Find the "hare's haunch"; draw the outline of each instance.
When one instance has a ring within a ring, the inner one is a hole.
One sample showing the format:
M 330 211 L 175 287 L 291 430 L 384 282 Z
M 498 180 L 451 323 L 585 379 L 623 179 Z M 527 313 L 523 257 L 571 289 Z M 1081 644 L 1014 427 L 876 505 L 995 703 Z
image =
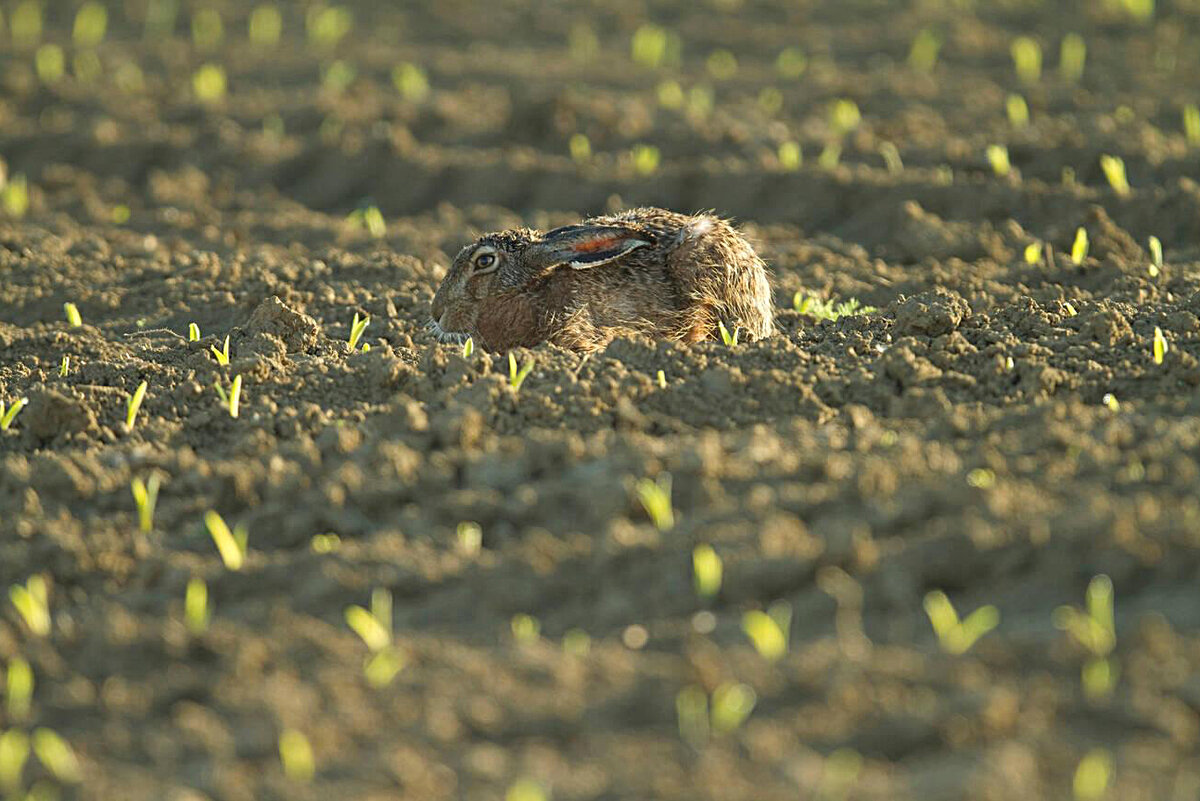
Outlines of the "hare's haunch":
M 709 214 L 686 215 L 655 208 L 639 208 L 543 232 L 523 228 L 486 235 L 460 252 L 433 298 L 429 328 L 444 341 L 464 341 L 470 335 L 478 346 L 494 351 L 548 342 L 582 351 L 598 350 L 617 334 L 633 332 L 690 342 L 714 338 L 722 321 L 731 332 L 737 325 L 748 339 L 757 340 L 773 334 L 771 291 L 765 266 L 752 247 L 727 221 Z

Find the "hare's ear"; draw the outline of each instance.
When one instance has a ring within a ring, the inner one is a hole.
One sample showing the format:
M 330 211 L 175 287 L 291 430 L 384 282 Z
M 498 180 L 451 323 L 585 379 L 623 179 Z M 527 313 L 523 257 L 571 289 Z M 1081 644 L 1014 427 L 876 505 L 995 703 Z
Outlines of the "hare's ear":
M 610 262 L 637 248 L 652 244 L 646 235 L 632 229 L 619 226 L 581 224 L 563 227 L 547 232 L 541 240 L 531 245 L 527 251 L 528 256 L 541 267 L 548 268 L 563 264 L 574 269 L 586 269 Z

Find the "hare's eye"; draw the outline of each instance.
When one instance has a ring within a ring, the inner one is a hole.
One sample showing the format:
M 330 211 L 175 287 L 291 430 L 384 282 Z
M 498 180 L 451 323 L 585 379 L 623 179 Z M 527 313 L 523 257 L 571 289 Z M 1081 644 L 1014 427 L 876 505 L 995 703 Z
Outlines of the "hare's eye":
M 496 256 L 492 253 L 482 253 L 475 260 L 475 264 L 478 269 L 485 270 L 493 267 L 496 263 Z

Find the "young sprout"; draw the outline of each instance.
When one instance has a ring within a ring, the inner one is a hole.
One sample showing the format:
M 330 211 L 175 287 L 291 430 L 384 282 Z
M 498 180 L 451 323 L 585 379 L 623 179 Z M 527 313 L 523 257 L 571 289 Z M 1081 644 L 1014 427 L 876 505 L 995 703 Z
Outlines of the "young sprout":
M 55 732 L 47 728 L 37 728 L 33 733 L 32 741 L 34 752 L 39 760 L 59 782 L 75 784 L 81 781 L 79 763 L 71 747 Z
M 759 654 L 768 661 L 773 662 L 778 661 L 788 650 L 791 617 L 791 606 L 785 602 L 776 602 L 767 611 L 751 610 L 743 615 L 742 626 L 743 630 L 751 640 Z
M 22 174 L 15 174 L 7 183 L 0 181 L 0 205 L 7 215 L 16 219 L 21 219 L 27 214 L 29 207 L 29 195 L 27 178 Z
M 359 314 L 355 312 L 352 322 L 348 343 L 351 352 L 355 351 L 360 340 L 364 332 L 370 321 L 370 316 L 367 315 L 360 318 Z
M 789 79 L 797 79 L 804 73 L 808 65 L 808 61 L 803 51 L 797 47 L 790 47 L 781 51 L 778 55 L 775 62 L 776 71 L 781 77 Z
M 339 535 L 332 533 L 317 534 L 312 537 L 310 541 L 310 546 L 314 553 L 322 554 L 326 554 L 334 552 L 340 549 L 341 541 Z
M 1120 410 L 1120 403 L 1114 393 L 1106 393 L 1102 398 L 1102 402 L 1110 411 L 1115 413 Z
M 1034 266 L 1040 263 L 1043 244 L 1039 242 L 1033 242 L 1026 246 L 1024 250 L 1024 261 L 1029 265 Z
M 376 588 L 372 593 L 370 610 L 354 605 L 348 606 L 344 613 L 347 623 L 363 641 L 370 653 L 364 665 L 364 674 L 372 687 L 385 687 L 405 665 L 405 659 L 392 642 L 392 614 L 393 602 L 391 592 L 384 588 Z
M 5 431 L 9 429 L 13 423 L 17 415 L 24 407 L 28 402 L 28 398 L 21 398 L 14 401 L 11 407 L 6 410 L 3 400 L 0 400 L 0 431 Z
M 458 524 L 456 532 L 456 539 L 459 551 L 465 555 L 470 556 L 478 555 L 482 548 L 482 528 L 477 522 L 465 521 Z
M 987 605 L 979 608 L 960 621 L 959 616 L 947 596 L 942 591 L 932 591 L 925 596 L 924 607 L 943 651 L 959 656 L 967 651 L 985 634 L 993 629 L 999 624 L 1000 616 L 995 606 Z
M 228 366 L 230 362 L 229 341 L 229 336 L 227 335 L 224 341 L 223 348 L 219 350 L 214 346 L 210 345 L 210 349 L 220 366 Z M 199 333 L 197 328 L 197 334 Z
M 721 559 L 710 544 L 701 544 L 693 549 L 693 582 L 696 593 L 702 598 L 709 599 L 714 597 L 719 593 L 723 578 L 723 564 Z
M 354 20 L 350 11 L 344 7 L 316 5 L 310 8 L 306 16 L 306 28 L 309 41 L 315 47 L 328 50 L 333 48 L 352 30 Z
M 587 136 L 581 133 L 575 133 L 570 138 L 568 144 L 569 152 L 573 161 L 577 164 L 585 164 L 592 158 L 592 150 L 590 142 Z
M 714 734 L 719 735 L 731 733 L 741 726 L 751 713 L 756 703 L 756 694 L 748 685 L 736 683 L 727 683 L 719 686 L 714 690 L 711 700 L 711 727 Z
M 676 111 L 684 108 L 687 102 L 687 98 L 679 82 L 675 80 L 668 79 L 659 82 L 656 88 L 656 94 L 659 105 L 666 109 Z
M 782 94 L 776 87 L 768 86 L 760 90 L 757 101 L 760 108 L 767 115 L 772 116 L 778 113 L 782 108 L 784 99 Z
M 144 32 L 145 38 L 152 41 L 167 38 L 173 36 L 178 14 L 178 0 L 149 0 L 145 15 Z
M 1019 36 L 1011 43 L 1011 53 L 1017 75 L 1020 81 L 1028 85 L 1035 84 L 1040 80 L 1042 69 L 1042 53 L 1041 48 L 1037 41 L 1027 36 Z
M 674 515 L 671 498 L 672 488 L 672 476 L 668 473 L 664 472 L 659 474 L 655 480 L 647 478 L 639 479 L 635 486 L 635 491 L 640 502 L 653 523 L 659 531 L 667 531 L 674 526 Z
M 712 88 L 704 84 L 698 84 L 690 89 L 688 93 L 687 112 L 689 116 L 699 119 L 705 119 L 712 111 L 715 104 Z
M 70 355 L 64 354 L 61 360 L 59 372 L 59 376 L 64 378 L 68 376 L 70 368 Z
M 315 761 L 312 747 L 306 736 L 298 730 L 287 728 L 281 732 L 279 740 L 279 750 L 281 762 L 285 775 L 289 780 L 300 783 L 309 783 L 315 775 Z
M 1097 748 L 1089 751 L 1082 759 L 1076 769 L 1073 780 L 1073 793 L 1076 801 L 1097 801 L 1105 796 L 1108 788 L 1112 771 L 1112 757 L 1106 749 Z
M 1151 235 L 1148 242 L 1152 260 L 1149 269 L 1149 273 L 1150 277 L 1157 277 L 1160 273 L 1164 264 L 1163 250 L 1161 241 L 1157 236 Z
M 199 327 L 194 321 L 188 325 L 188 341 L 190 342 L 199 341 L 201 337 L 201 332 Z
M 125 421 L 125 425 L 126 431 L 132 431 L 139 410 L 145 397 L 148 387 L 148 382 L 143 380 L 130 396 L 127 402 L 127 411 Z
M 508 788 L 505 795 L 504 801 L 549 801 L 549 797 L 544 789 L 539 783 L 527 778 L 521 778 Z
M 202 578 L 192 577 L 187 584 L 185 594 L 185 623 L 189 632 L 194 636 L 200 636 L 207 630 L 211 617 L 208 591 L 206 583 Z
M 230 417 L 235 418 L 239 417 L 240 407 L 240 399 L 242 384 L 242 376 L 239 374 L 232 379 L 230 391 L 227 394 L 222 387 L 219 380 L 214 382 L 214 387 L 220 399 L 221 404 L 229 413 Z
M 10 600 L 32 633 L 38 636 L 48 636 L 51 629 L 51 618 L 48 605 L 48 587 L 45 577 L 41 575 L 34 575 L 29 577 L 24 585 L 18 584 L 11 585 L 9 592 Z
M 662 64 L 668 48 L 668 36 L 665 30 L 655 25 L 646 23 L 640 26 L 634 33 L 631 40 L 631 56 L 633 61 L 647 68 L 656 69 Z
M 1159 365 L 1163 364 L 1166 353 L 1169 351 L 1169 345 L 1165 336 L 1160 327 L 1155 326 L 1153 336 L 1152 352 L 1154 364 Z
M 11 798 L 21 798 L 21 778 L 23 770 L 29 755 L 30 748 L 28 736 L 22 731 L 18 729 L 11 729 L 0 733 L 0 792 Z
M 357 76 L 357 71 L 353 66 L 342 60 L 338 59 L 321 68 L 321 86 L 334 94 L 339 94 L 345 91 L 354 81 Z
M 10 29 L 13 42 L 19 49 L 30 49 L 40 41 L 43 26 L 41 8 L 40 3 L 35 0 L 24 0 L 13 10 L 10 20 Z
M 818 792 L 816 797 L 820 799 L 846 799 L 857 782 L 862 769 L 863 757 L 856 751 L 849 748 L 838 748 L 824 760 Z
M 11 721 L 23 721 L 27 719 L 31 709 L 34 684 L 34 677 L 32 669 L 26 660 L 18 656 L 14 656 L 8 660 L 6 672 L 6 714 Z
M 568 35 L 568 49 L 571 59 L 580 63 L 587 63 L 597 56 L 600 51 L 601 45 L 600 41 L 592 26 L 585 22 L 579 22 L 573 25 Z
M 590 652 L 591 644 L 591 638 L 586 632 L 578 628 L 573 628 L 565 632 L 562 641 L 562 647 L 565 653 L 580 657 L 586 656 Z
M 912 43 L 907 60 L 908 66 L 915 71 L 927 74 L 931 72 L 936 65 L 940 49 L 942 45 L 942 39 L 937 33 L 927 28 L 919 31 Z
M 1083 668 L 1082 678 L 1085 694 L 1091 699 L 1101 699 L 1110 695 L 1116 680 L 1117 668 L 1110 656 L 1115 647 L 1116 641 L 1112 583 L 1108 576 L 1102 574 L 1094 577 L 1089 584 L 1086 593 L 1086 611 L 1063 605 L 1055 610 L 1053 618 L 1055 626 L 1069 633 L 1090 655 Z
M 819 320 L 828 320 L 836 322 L 841 317 L 875 313 L 876 307 L 862 305 L 858 299 L 852 298 L 842 302 L 826 301 L 814 296 L 806 296 L 801 290 L 793 294 L 792 304 L 794 310 L 801 314 L 807 314 Z
M 799 170 L 803 163 L 803 153 L 801 145 L 798 142 L 789 140 L 781 143 L 778 148 L 777 157 L 781 168 L 786 171 L 794 171 Z
M 987 159 L 995 175 L 1002 177 L 1009 175 L 1011 171 L 1011 165 L 1007 148 L 1003 145 L 999 145 L 993 144 L 988 146 L 986 152 Z
M 541 626 L 538 619 L 527 614 L 519 613 L 512 617 L 510 623 L 510 630 L 515 640 L 519 643 L 528 643 L 537 640 L 540 636 Z
M 1059 69 L 1061 78 L 1068 83 L 1077 83 L 1082 77 L 1084 70 L 1087 50 L 1085 42 L 1081 36 L 1075 33 L 1069 33 L 1063 37 L 1060 47 L 1060 56 Z
M 740 330 L 740 326 L 735 325 L 734 329 L 732 333 L 728 330 L 723 321 L 718 321 L 719 331 L 723 343 L 728 347 L 733 347 L 738 346 Z
M 1030 118 L 1028 105 L 1024 97 L 1019 94 L 1012 93 L 1008 95 L 1006 99 L 1006 111 L 1009 122 L 1012 127 L 1019 130 L 1028 127 Z
M 277 45 L 282 33 L 282 17 L 279 11 L 274 5 L 264 4 L 255 8 L 251 14 L 248 24 L 248 35 L 251 42 L 255 45 L 261 47 L 273 47 Z
M 736 76 L 739 66 L 735 55 L 730 51 L 723 49 L 719 49 L 712 52 L 706 60 L 706 69 L 715 80 L 727 80 Z
M 1193 104 L 1187 104 L 1183 110 L 1183 123 L 1186 141 L 1190 147 L 1200 148 L 1200 106 Z
M 220 43 L 224 36 L 223 24 L 220 14 L 215 8 L 205 7 L 197 11 L 193 16 L 191 22 L 191 30 L 193 42 L 197 49 L 201 51 L 207 51 L 214 50 Z
M 40 81 L 45 84 L 52 84 L 60 81 L 65 72 L 65 56 L 62 48 L 55 44 L 44 44 L 37 48 L 35 55 L 35 70 Z
M 105 7 L 94 0 L 89 0 L 80 7 L 75 16 L 72 35 L 74 43 L 81 47 L 94 47 L 100 44 L 105 37 L 107 24 L 107 12 Z
M 63 306 L 65 316 L 70 327 L 75 328 L 82 326 L 82 321 L 80 313 L 75 303 L 71 302 L 66 302 Z
M 904 165 L 899 151 L 894 143 L 887 141 L 883 141 L 879 146 L 879 152 L 885 163 L 887 171 L 892 174 L 898 174 L 904 171 Z
M 658 386 L 662 389 L 666 389 L 667 385 L 667 381 L 665 371 L 661 369 L 659 369 L 656 374 L 656 379 Z
M 1102 169 L 1110 185 L 1119 197 L 1128 197 L 1131 191 L 1126 175 L 1125 165 L 1122 158 L 1108 155 L 1101 155 L 1100 162 Z
M 147 482 L 135 477 L 131 482 L 131 490 L 137 508 L 140 532 L 149 533 L 153 527 L 153 518 L 160 486 L 160 478 L 158 473 L 151 473 Z
M 238 571 L 243 566 L 248 549 L 248 530 L 243 523 L 238 523 L 232 532 L 220 514 L 213 510 L 209 510 L 205 515 L 205 524 L 216 546 L 226 568 L 232 571 Z
M 518 370 L 515 356 L 511 350 L 508 354 L 509 374 L 510 385 L 514 392 L 519 391 L 521 386 L 531 372 L 534 366 L 534 361 L 531 356 Z
M 842 146 L 840 142 L 828 142 L 818 157 L 818 165 L 823 169 L 828 170 L 832 170 L 836 168 L 840 162 L 842 151 Z
M 194 95 L 203 103 L 215 103 L 220 101 L 225 97 L 227 90 L 227 80 L 225 70 L 221 66 L 209 63 L 203 65 L 194 73 L 192 83 Z
M 686 742 L 696 748 L 702 747 L 709 737 L 709 717 L 708 698 L 703 689 L 696 685 L 689 685 L 679 691 L 676 697 L 676 707 L 680 737 Z
M 858 127 L 861 122 L 861 113 L 858 106 L 853 100 L 846 98 L 839 98 L 832 103 L 829 110 L 829 120 L 832 131 L 839 137 L 844 136 Z
M 637 144 L 630 150 L 630 156 L 635 172 L 640 175 L 647 176 L 654 174 L 658 169 L 660 161 L 660 150 L 655 146 L 643 144 Z
M 1071 251 L 1071 260 L 1077 266 L 1082 265 L 1087 257 L 1089 249 L 1089 240 L 1086 230 L 1082 226 L 1077 229 Z

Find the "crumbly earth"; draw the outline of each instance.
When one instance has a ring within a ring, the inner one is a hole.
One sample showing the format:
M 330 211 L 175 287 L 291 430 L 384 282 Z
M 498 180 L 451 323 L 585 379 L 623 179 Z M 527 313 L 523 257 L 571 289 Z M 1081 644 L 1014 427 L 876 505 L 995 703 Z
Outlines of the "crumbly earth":
M 283 3 L 283 41 L 275 48 L 246 42 L 247 4 L 220 3 L 226 38 L 201 53 L 181 15 L 174 40 L 142 36 L 144 2 L 113 3 L 93 83 L 75 76 L 69 4 L 50 4 L 44 36 L 65 46 L 67 77 L 39 82 L 34 55 L 0 33 L 0 157 L 30 183 L 28 215 L 0 218 L 0 399 L 30 401 L 0 438 L 0 587 L 46 576 L 53 629 L 37 637 L 5 597 L 0 617 L 0 668 L 24 658 L 36 677 L 30 713 L 0 705 L 0 729 L 58 731 L 78 757 L 80 783 L 59 782 L 32 756 L 18 781 L 79 799 L 533 799 L 706 799 L 1066 799 L 1084 755 L 1110 757 L 1109 799 L 1195 799 L 1200 786 L 1200 151 L 1184 137 L 1180 107 L 1200 99 L 1200 6 L 1178 0 L 1138 23 L 1116 2 L 539 2 L 358 3 L 349 35 L 328 49 L 306 40 L 301 6 Z M 736 347 L 620 340 L 588 359 L 547 346 L 515 354 L 535 365 L 518 392 L 509 387 L 507 359 L 432 342 L 422 325 L 448 258 L 478 232 L 514 225 L 550 226 L 638 203 L 731 214 L 758 244 L 774 275 L 780 334 Z M 1115 585 L 1117 682 L 1109 698 L 1089 699 L 1080 685 L 1087 652 L 1053 621 L 1059 605 L 1080 606 L 1095 574 Z M 709 693 L 733 682 L 751 687 L 757 703 L 741 726 L 703 742 L 681 737 L 675 699 L 690 685 Z M 383 688 L 363 677 L 368 650 L 343 615 L 388 588 L 403 669 Z M 1001 623 L 962 655 L 942 651 L 921 603 L 929 590 L 943 590 L 962 614 L 993 603 Z M 774 664 L 760 657 L 741 628 L 743 613 L 782 601 L 792 608 L 789 652 Z M 203 523 L 209 509 L 250 531 L 244 568 L 226 570 Z M 637 481 L 671 474 L 675 526 L 659 531 L 638 502 Z M 793 293 L 859 300 L 877 310 L 830 322 L 791 310 Z M 277 744 L 285 728 L 307 736 L 317 769 L 310 783 L 284 774 Z M 1041 80 L 1026 86 L 1014 75 L 1009 46 L 1016 35 L 1033 34 L 1046 52 Z M 705 600 L 693 589 L 692 549 L 710 543 L 725 565 L 719 595 Z M 655 69 L 630 60 L 630 36 L 648 22 L 668 31 L 666 63 Z M 831 142 L 830 103 L 853 99 L 863 119 L 843 138 L 840 164 L 817 163 Z M 206 581 L 213 618 L 204 634 L 188 633 L 182 601 L 190 578 Z M 140 533 L 130 483 L 156 474 L 163 481 L 151 532 Z M 1089 45 L 1078 85 L 1058 74 L 1059 41 L 1072 31 Z M 928 28 L 943 40 L 937 65 L 927 74 L 905 63 L 914 37 Z M 205 62 L 225 67 L 228 96 L 198 101 L 191 76 Z M 431 91 L 400 94 L 391 77 L 399 60 L 422 66 Z M 1132 192 L 1111 190 L 1098 163 L 1104 153 L 1123 157 Z M 212 386 L 242 376 L 241 416 L 230 418 Z M 373 203 L 387 230 L 377 239 L 346 215 Z M 799 46 L 808 60 L 799 78 L 779 74 L 776 55 Z M 999 178 L 984 157 L 988 144 L 1006 144 L 1014 170 Z M 639 173 L 629 153 L 640 143 L 660 149 L 655 174 Z M 718 48 L 736 56 L 737 73 L 718 80 L 705 67 Z M 132 431 L 124 427 L 126 397 L 144 380 L 149 388 Z M 354 313 L 370 315 L 362 353 L 345 344 Z M 1027 100 L 1029 125 L 1015 128 L 1005 113 L 1010 93 Z M 466 520 L 482 527 L 482 549 L 465 548 L 456 529 Z M 779 144 L 801 143 L 804 166 L 784 170 Z M 577 164 L 567 142 L 584 133 L 592 156 Z M 1069 255 L 1081 225 L 1091 248 L 1079 265 Z M 1149 236 L 1165 244 L 1165 265 L 1152 274 Z M 82 328 L 64 323 L 65 301 L 79 305 Z M 894 145 L 904 169 L 887 169 L 884 143 Z M 1169 346 L 1160 364 L 1152 356 L 1156 328 Z M 228 367 L 211 355 L 229 337 Z

